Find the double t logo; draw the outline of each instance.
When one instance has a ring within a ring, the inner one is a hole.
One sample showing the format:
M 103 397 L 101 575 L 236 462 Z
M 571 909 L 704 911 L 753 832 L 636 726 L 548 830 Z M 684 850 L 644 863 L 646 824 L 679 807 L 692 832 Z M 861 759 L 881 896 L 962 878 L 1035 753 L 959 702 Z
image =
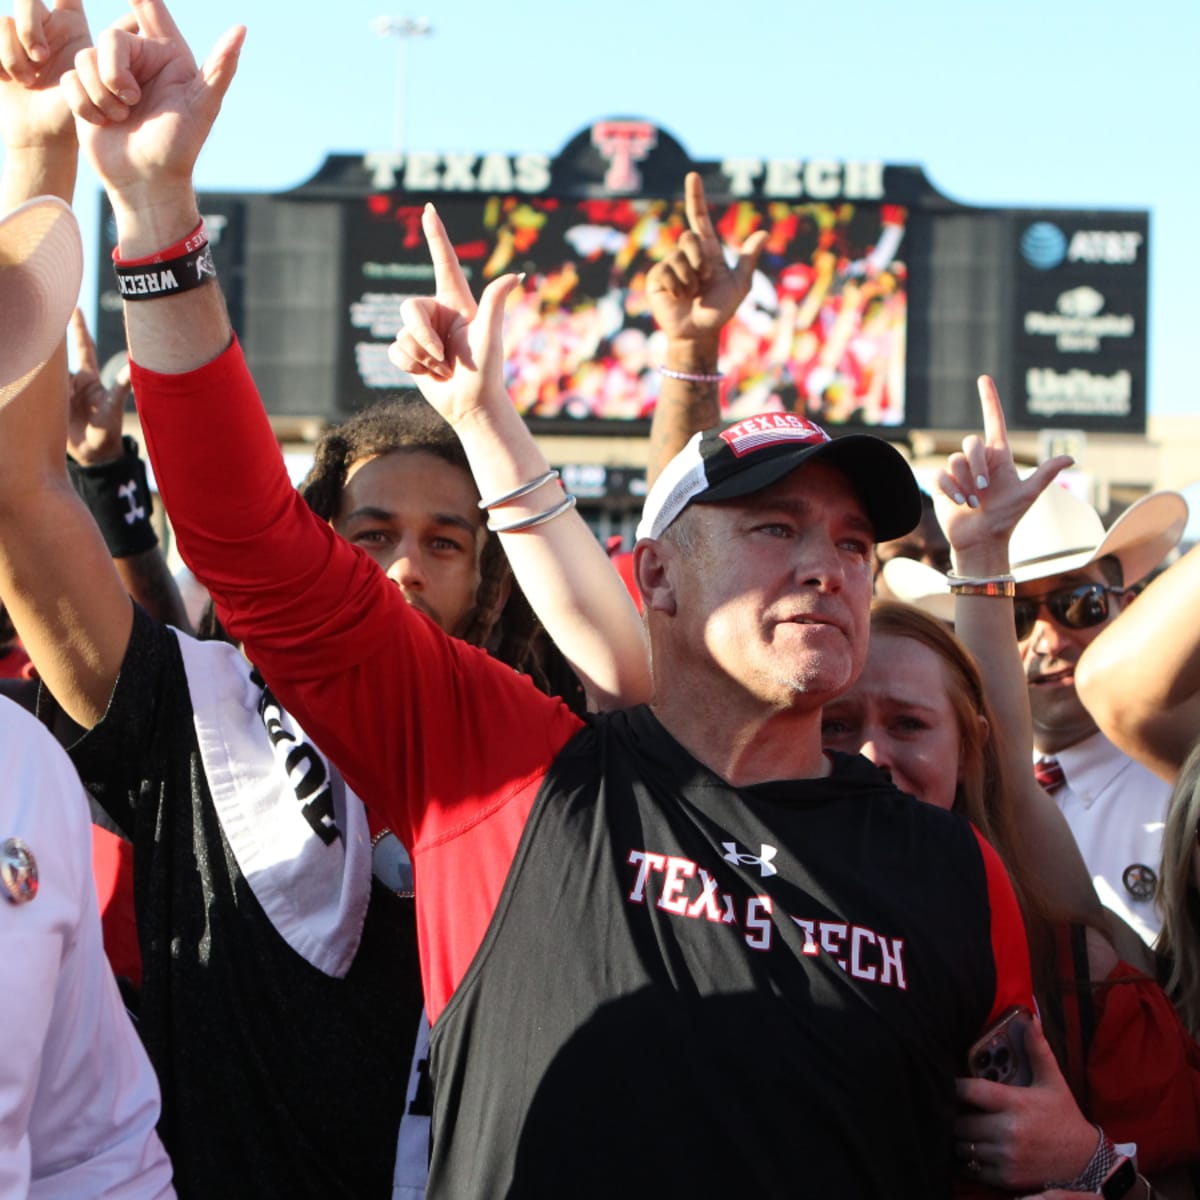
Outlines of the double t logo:
M 641 191 L 641 174 L 633 164 L 644 160 L 657 143 L 657 128 L 648 122 L 625 120 L 607 120 L 598 122 L 592 127 L 591 138 L 593 144 L 610 165 L 605 175 L 603 186 L 612 193 L 627 193 Z

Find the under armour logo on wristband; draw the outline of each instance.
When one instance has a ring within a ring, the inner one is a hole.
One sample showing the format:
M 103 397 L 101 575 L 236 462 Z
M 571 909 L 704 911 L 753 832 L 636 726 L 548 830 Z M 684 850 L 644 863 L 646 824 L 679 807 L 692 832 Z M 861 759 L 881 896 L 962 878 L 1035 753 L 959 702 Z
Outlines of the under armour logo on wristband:
M 132 526 L 135 522 L 146 518 L 146 511 L 144 506 L 136 503 L 138 492 L 137 481 L 132 479 L 117 489 L 119 495 L 128 505 L 128 509 L 123 515 L 126 524 Z
M 1044 757 L 1037 760 L 1034 765 L 1034 772 L 1037 782 L 1048 792 L 1052 794 L 1064 786 L 1066 782 L 1064 771 L 1057 759 L 1050 757 Z
M 749 866 L 757 864 L 760 869 L 760 877 L 764 878 L 779 873 L 771 862 L 778 852 L 776 847 L 762 844 L 760 856 L 753 855 L 739 852 L 736 842 L 726 842 L 721 844 L 727 853 L 723 856 L 725 861 L 735 865 Z

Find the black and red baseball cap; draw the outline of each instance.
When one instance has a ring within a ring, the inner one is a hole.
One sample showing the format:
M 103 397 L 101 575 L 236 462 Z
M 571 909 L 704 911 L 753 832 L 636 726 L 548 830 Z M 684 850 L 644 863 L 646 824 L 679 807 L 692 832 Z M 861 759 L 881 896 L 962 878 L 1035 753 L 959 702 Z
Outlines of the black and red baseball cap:
M 636 537 L 657 539 L 690 503 L 714 503 L 750 495 L 774 484 L 805 463 L 820 460 L 842 471 L 858 492 L 879 542 L 907 535 L 921 518 L 920 490 L 907 461 L 891 443 L 874 435 L 855 433 L 833 438 L 822 428 L 795 413 L 768 413 L 696 434 L 665 468 L 647 495 Z

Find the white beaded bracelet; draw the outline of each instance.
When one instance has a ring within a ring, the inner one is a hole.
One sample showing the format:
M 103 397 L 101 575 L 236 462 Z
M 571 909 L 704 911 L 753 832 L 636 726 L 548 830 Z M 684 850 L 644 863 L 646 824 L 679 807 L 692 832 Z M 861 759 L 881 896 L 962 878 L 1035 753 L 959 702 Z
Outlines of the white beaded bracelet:
M 658 372 L 665 377 L 686 382 L 697 383 L 713 383 L 718 382 L 724 378 L 724 374 L 719 372 L 709 373 L 693 373 L 683 372 L 660 366 Z

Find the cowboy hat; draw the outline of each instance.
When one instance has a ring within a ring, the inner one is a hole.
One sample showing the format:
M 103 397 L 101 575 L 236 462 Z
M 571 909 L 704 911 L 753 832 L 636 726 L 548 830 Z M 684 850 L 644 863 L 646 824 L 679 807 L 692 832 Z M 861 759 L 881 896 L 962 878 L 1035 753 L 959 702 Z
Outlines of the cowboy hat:
M 1058 484 L 1050 484 L 1017 525 L 1010 540 L 1011 573 L 1018 584 L 1074 571 L 1108 556 L 1115 556 L 1121 564 L 1124 586 L 1135 584 L 1158 565 L 1181 538 L 1188 514 L 1186 502 L 1177 491 L 1157 491 L 1138 500 L 1117 519 L 1107 533 L 1096 510 Z M 897 598 L 920 608 L 944 620 L 954 620 L 954 601 L 945 575 L 915 560 L 896 558 L 883 565 L 882 574 L 888 590 Z
M 1055 483 L 1045 489 L 1013 530 L 1009 548 L 1012 574 L 1017 584 L 1075 571 L 1110 555 L 1120 560 L 1125 587 L 1136 583 L 1154 569 L 1179 542 L 1189 515 L 1185 499 L 1176 491 L 1157 491 L 1139 499 L 1121 514 L 1106 532 L 1097 510 Z
M 82 274 L 83 256 L 79 229 L 68 204 L 53 196 L 41 196 L 27 201 L 0 219 L 0 406 L 9 401 L 26 386 L 64 338 L 70 315 L 77 301 Z
M 897 557 L 884 562 L 880 572 L 887 589 L 895 599 L 911 604 L 939 619 L 953 624 L 955 619 L 955 598 L 950 592 L 947 577 L 936 569 L 914 559 Z

